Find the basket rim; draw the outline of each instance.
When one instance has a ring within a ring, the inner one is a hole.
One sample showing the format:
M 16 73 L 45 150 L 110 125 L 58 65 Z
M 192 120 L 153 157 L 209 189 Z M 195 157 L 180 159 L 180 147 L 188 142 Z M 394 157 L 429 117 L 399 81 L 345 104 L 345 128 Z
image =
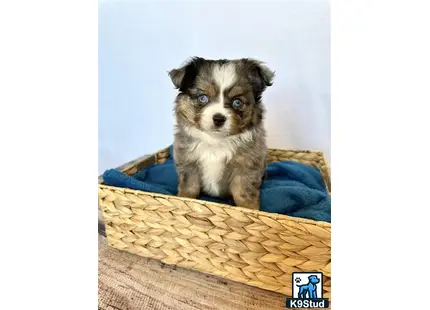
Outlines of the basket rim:
M 176 196 L 142 191 L 140 190 L 135 190 L 127 188 L 123 188 L 101 184 L 97 184 L 99 189 L 105 189 L 113 191 L 116 191 L 138 195 L 148 195 L 154 197 L 158 197 L 166 199 L 176 199 L 189 202 L 202 204 L 208 204 L 219 207 L 223 209 L 229 208 L 230 209 L 234 209 L 246 214 L 250 214 L 256 216 L 265 216 L 270 218 L 274 220 L 285 220 L 302 224 L 309 224 L 317 226 L 324 228 L 331 228 L 331 223 L 323 221 L 317 221 L 309 219 L 296 217 L 291 216 L 282 214 L 275 213 L 271 213 L 259 210 L 254 210 L 238 206 L 233 206 L 225 204 L 214 202 L 197 199 Z

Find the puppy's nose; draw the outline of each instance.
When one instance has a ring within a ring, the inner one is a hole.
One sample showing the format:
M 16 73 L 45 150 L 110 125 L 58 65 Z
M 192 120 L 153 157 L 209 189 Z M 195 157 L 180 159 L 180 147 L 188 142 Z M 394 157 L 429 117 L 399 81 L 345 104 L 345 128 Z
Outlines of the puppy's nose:
M 227 118 L 223 115 L 219 113 L 218 113 L 214 115 L 213 116 L 213 121 L 215 125 L 215 126 L 219 127 L 223 125 L 225 123 L 226 119 Z

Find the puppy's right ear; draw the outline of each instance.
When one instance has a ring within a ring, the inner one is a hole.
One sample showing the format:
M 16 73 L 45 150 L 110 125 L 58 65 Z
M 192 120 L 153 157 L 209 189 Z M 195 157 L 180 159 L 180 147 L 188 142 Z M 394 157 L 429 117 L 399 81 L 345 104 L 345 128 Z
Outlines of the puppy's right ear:
M 193 57 L 188 61 L 181 67 L 177 69 L 173 69 L 168 73 L 170 77 L 175 88 L 182 90 L 190 86 L 194 81 L 198 73 L 198 69 L 204 60 L 203 58 L 197 57 Z
M 185 74 L 186 68 L 184 67 L 182 67 L 178 69 L 173 69 L 168 73 L 175 87 L 176 88 L 180 88 L 181 84 Z

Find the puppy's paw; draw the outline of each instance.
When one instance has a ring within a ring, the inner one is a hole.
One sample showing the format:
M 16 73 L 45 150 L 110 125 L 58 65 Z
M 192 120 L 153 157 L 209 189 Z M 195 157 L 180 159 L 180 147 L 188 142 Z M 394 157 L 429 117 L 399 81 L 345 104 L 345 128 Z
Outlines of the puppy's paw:
M 260 210 L 260 201 L 254 201 L 250 200 L 248 201 L 242 200 L 241 202 L 239 198 L 239 201 L 236 202 L 236 199 L 235 202 L 236 206 L 249 209 L 256 210 Z
M 177 196 L 181 197 L 192 198 L 194 199 L 198 197 L 200 193 L 199 188 L 198 190 L 196 189 L 189 189 L 181 188 L 182 187 L 178 188 L 178 192 Z
M 242 207 L 254 210 L 260 210 L 260 201 L 244 201 L 240 203 L 236 203 L 236 205 Z

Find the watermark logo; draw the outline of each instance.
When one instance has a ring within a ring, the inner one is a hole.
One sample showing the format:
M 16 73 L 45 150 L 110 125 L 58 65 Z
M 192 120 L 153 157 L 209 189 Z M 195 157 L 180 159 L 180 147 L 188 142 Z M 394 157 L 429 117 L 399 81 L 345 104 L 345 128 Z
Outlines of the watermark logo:
M 293 298 L 286 298 L 286 308 L 329 308 L 329 302 L 328 298 L 323 298 L 323 274 L 320 272 L 294 272 L 292 275 L 292 286 Z

